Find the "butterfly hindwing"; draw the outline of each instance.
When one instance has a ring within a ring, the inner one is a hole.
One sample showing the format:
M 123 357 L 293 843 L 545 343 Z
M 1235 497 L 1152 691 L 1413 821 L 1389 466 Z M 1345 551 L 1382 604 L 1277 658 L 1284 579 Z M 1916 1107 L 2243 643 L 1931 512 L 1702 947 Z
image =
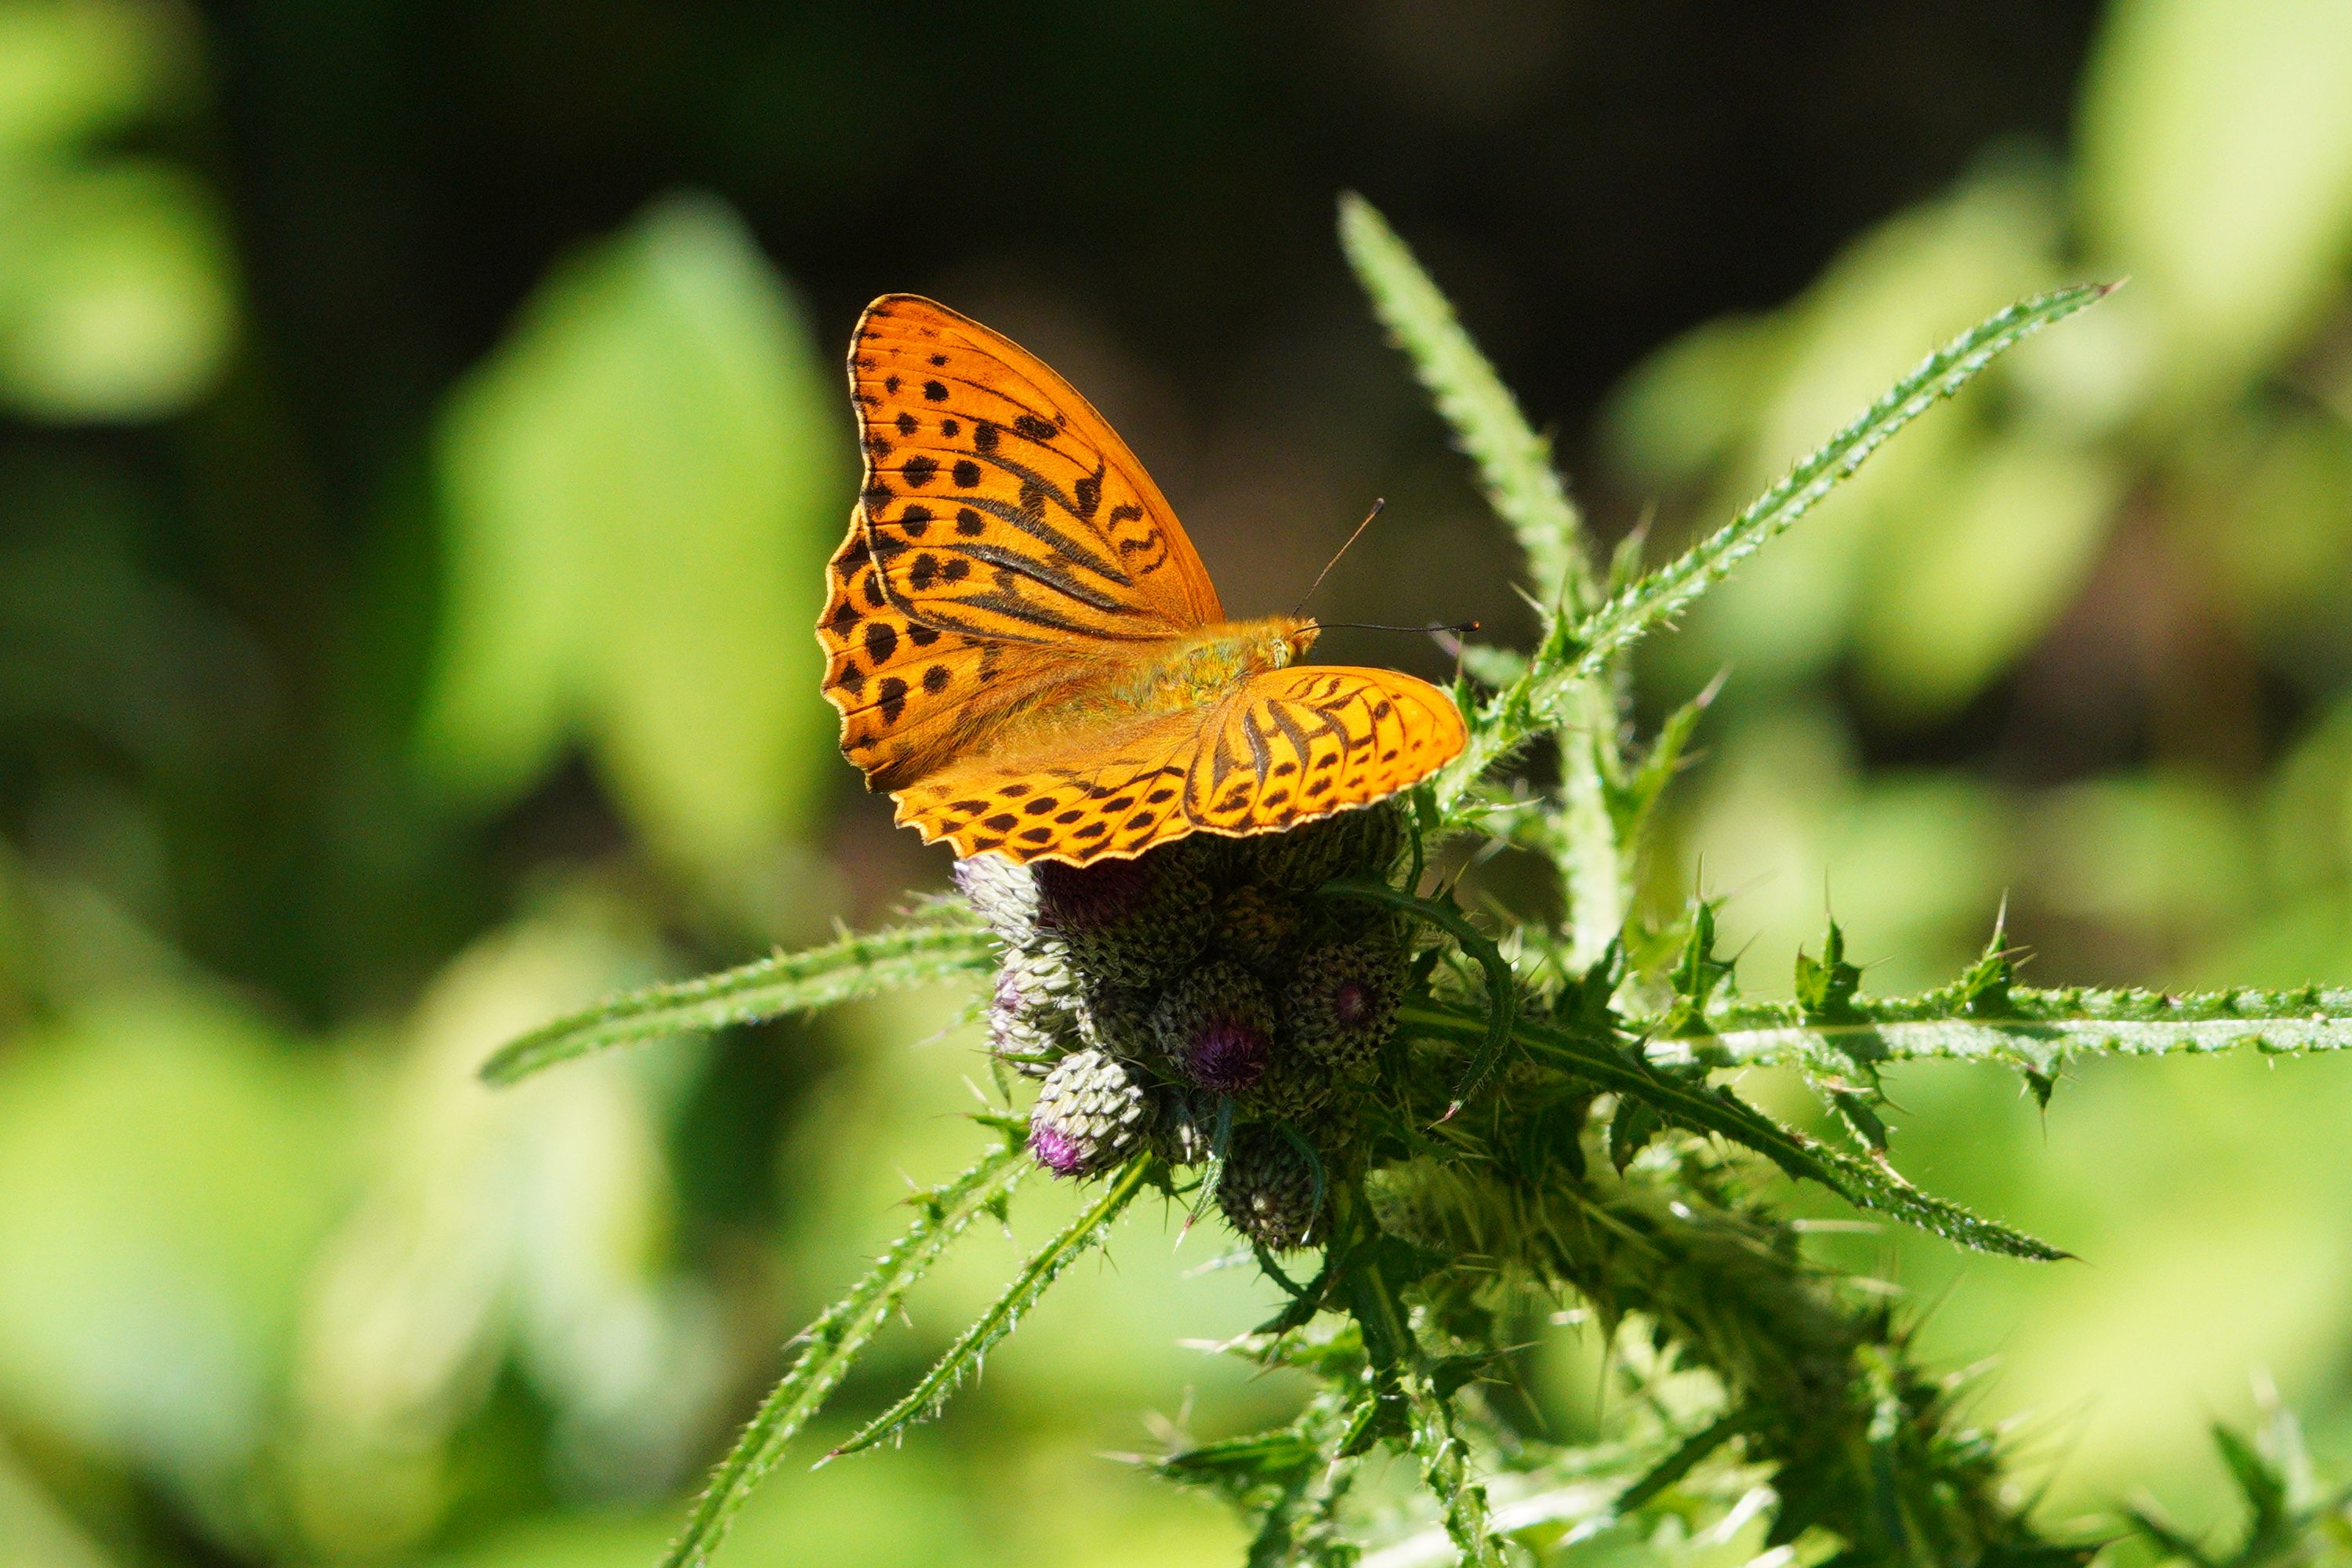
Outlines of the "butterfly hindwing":
M 1052 747 L 1012 759 L 976 757 L 959 761 L 901 793 L 898 821 L 917 826 L 928 842 L 950 839 L 961 856 L 994 851 L 1021 861 L 1118 859 L 1202 830 L 1234 837 L 1278 830 L 1386 798 L 1427 776 L 1461 752 L 1466 735 L 1459 713 L 1444 692 L 1411 676 L 1380 669 L 1307 666 L 1260 673 L 1218 707 L 1129 724 L 1073 728 Z
M 993 331 L 928 300 L 898 294 L 876 300 L 860 321 L 851 346 L 851 384 L 867 463 L 861 505 L 869 547 L 890 595 L 922 625 L 992 640 L 1032 643 L 1160 637 L 1221 620 L 1223 615 L 1204 566 L 1149 474 L 1089 403 L 1040 361 Z
M 1194 830 L 1182 807 L 1183 786 L 1202 736 L 1201 715 L 1192 711 L 1129 723 L 1073 728 L 1050 746 L 1011 760 L 982 756 L 958 761 L 898 795 L 898 822 L 916 826 L 927 843 L 949 839 L 961 857 L 993 851 L 1023 862 L 1050 858 L 1080 865 L 1099 858 L 1122 858 Z
M 1253 675 L 1205 728 L 1188 773 L 1183 800 L 1185 816 L 1198 828 L 1231 835 L 1274 831 L 1388 797 L 1426 777 L 1462 751 L 1467 735 L 1458 709 L 1444 691 L 1416 678 L 1391 670 L 1345 667 L 1296 666 Z

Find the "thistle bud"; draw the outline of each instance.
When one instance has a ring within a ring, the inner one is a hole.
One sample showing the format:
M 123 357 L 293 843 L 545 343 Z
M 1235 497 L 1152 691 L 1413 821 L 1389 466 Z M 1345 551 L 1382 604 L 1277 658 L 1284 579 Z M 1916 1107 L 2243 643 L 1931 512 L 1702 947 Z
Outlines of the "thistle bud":
M 1163 1089 L 1156 1097 L 1155 1114 L 1146 1139 L 1148 1146 L 1172 1166 L 1199 1164 L 1208 1158 L 1214 1143 L 1220 1099 L 1205 1092 L 1178 1089 Z
M 1264 1076 L 1272 1049 L 1274 1021 L 1272 1006 L 1262 984 L 1245 969 L 1229 961 L 1214 961 L 1192 972 L 1163 995 L 1153 1016 L 1160 1049 L 1181 1078 L 1200 1088 L 1224 1094 L 1240 1094 L 1255 1087 Z
M 1264 1072 L 1244 1098 L 1244 1103 L 1254 1112 L 1264 1117 L 1294 1121 L 1308 1118 L 1329 1103 L 1341 1083 L 1340 1074 L 1328 1065 L 1287 1043 L 1281 1043 L 1269 1054 Z
M 950 874 L 958 889 L 1002 942 L 1010 948 L 1026 945 L 1035 940 L 1039 895 L 1036 879 L 1031 868 L 994 855 L 982 854 L 956 861 Z
M 1043 1077 L 1047 1067 L 1034 1058 L 1057 1057 L 1074 1047 L 1078 1035 L 1079 985 L 1059 944 L 1045 941 L 1035 946 L 1008 951 L 998 971 L 989 1014 L 992 1048 L 1023 1072 Z
M 1393 868 L 1406 839 L 1402 810 L 1392 803 L 1379 803 L 1250 841 L 1257 849 L 1257 879 L 1294 892 L 1308 892 L 1337 877 L 1354 875 L 1383 876 Z
M 1081 979 L 1076 1016 L 1077 1032 L 1085 1046 L 1132 1062 L 1149 1059 L 1159 1053 L 1159 1039 L 1154 1025 L 1156 997 L 1150 991 L 1125 985 L 1092 984 Z
M 1280 973 L 1285 967 L 1305 924 L 1297 902 L 1278 890 L 1262 884 L 1245 883 L 1224 895 L 1217 903 L 1214 950 L 1262 973 Z
M 1085 1176 L 1110 1167 L 1136 1146 L 1147 1129 L 1149 1104 L 1142 1086 L 1124 1065 L 1101 1052 L 1087 1050 L 1064 1058 L 1046 1077 L 1031 1113 L 1028 1148 L 1038 1163 L 1056 1176 Z
M 1253 1126 L 1235 1132 L 1218 1191 L 1218 1205 L 1237 1232 L 1276 1252 L 1293 1249 L 1319 1241 L 1322 1226 L 1321 1185 L 1315 1161 L 1292 1138 L 1276 1127 Z
M 1160 850 L 1125 860 L 1108 860 L 1079 868 L 1047 862 L 1036 866 L 1036 927 L 1066 942 L 1075 967 L 1093 982 L 1146 987 L 1164 982 L 1200 954 L 1207 943 L 1214 917 L 1213 902 L 1194 855 Z
M 1403 987 L 1402 954 L 1394 944 L 1374 937 L 1318 945 L 1305 952 L 1283 996 L 1287 1041 L 1342 1078 L 1355 1079 L 1369 1075 L 1378 1050 L 1391 1032 Z

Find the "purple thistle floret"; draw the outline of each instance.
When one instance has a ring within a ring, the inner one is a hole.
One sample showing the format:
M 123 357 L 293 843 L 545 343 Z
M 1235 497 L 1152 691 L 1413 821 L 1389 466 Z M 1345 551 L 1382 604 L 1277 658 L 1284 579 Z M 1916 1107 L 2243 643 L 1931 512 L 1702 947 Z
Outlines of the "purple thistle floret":
M 1100 929 L 1142 910 L 1157 888 L 1153 867 L 1139 859 L 1108 861 L 1088 867 L 1073 867 L 1047 861 L 1035 868 L 1040 923 L 1051 931 L 1081 932 Z
M 1028 1140 L 1028 1147 L 1034 1160 L 1057 1176 L 1066 1177 L 1080 1173 L 1086 1163 L 1086 1155 L 1080 1145 L 1058 1129 L 1041 1123 L 1032 1125 Z
M 1130 1068 L 1099 1050 L 1083 1050 L 1063 1058 L 1047 1076 L 1031 1110 L 1028 1148 L 1038 1163 L 1059 1177 L 1090 1175 L 1122 1159 L 1134 1147 L 1149 1122 L 1150 1105 Z
M 1187 1076 L 1198 1086 L 1222 1094 L 1241 1093 L 1254 1087 L 1263 1076 L 1267 1065 L 1269 1042 L 1263 1032 L 1236 1018 L 1218 1017 L 1210 1019 L 1193 1034 L 1185 1049 L 1183 1062 Z

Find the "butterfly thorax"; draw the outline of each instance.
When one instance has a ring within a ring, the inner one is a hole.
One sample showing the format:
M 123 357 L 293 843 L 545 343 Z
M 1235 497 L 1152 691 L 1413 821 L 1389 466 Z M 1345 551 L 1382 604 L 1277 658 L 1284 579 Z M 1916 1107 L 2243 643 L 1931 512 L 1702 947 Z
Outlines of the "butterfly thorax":
M 1042 693 L 1016 712 L 1004 715 L 992 738 L 994 746 L 1014 752 L 1068 732 L 1073 724 L 1124 723 L 1204 710 L 1220 704 L 1256 674 L 1289 666 L 1310 647 L 1320 631 L 1315 622 L 1285 616 L 1242 622 L 1218 623 L 1181 637 L 1113 646 L 1118 657 L 1103 660 L 1110 668 L 1088 668 L 1083 678 Z
M 1176 640 L 1166 651 L 1140 663 L 1129 679 L 1119 683 L 1138 711 L 1158 714 L 1190 711 L 1222 700 L 1249 678 L 1263 671 L 1285 668 L 1304 654 L 1312 644 L 1318 629 L 1314 624 L 1286 616 L 1207 626 L 1194 637 Z
M 1272 617 L 1261 620 L 1224 623 L 1203 628 L 1193 636 L 1175 639 L 1136 664 L 1129 674 L 1108 686 L 1103 695 L 1121 707 L 1139 715 L 1161 715 L 1196 710 L 1223 700 L 1255 674 L 1288 666 L 1307 650 L 1319 630 L 1312 622 L 1288 617 Z

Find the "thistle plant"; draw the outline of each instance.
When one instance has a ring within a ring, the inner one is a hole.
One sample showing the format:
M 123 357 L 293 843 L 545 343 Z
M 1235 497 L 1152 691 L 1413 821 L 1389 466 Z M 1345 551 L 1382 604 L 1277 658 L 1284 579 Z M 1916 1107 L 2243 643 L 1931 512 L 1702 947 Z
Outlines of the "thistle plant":
M 2028 988 L 1997 926 L 1979 960 L 1942 987 L 1909 997 L 1867 995 L 1836 925 L 1798 965 L 1790 1003 L 1742 1001 L 1706 899 L 1663 916 L 1643 913 L 1651 822 L 1703 719 L 1706 695 L 1636 735 L 1625 657 L 2008 348 L 2101 299 L 2095 284 L 2025 300 L 1941 347 L 1727 524 L 1658 568 L 1598 563 L 1547 448 L 1409 252 L 1367 205 L 1349 200 L 1339 224 L 1349 259 L 1523 552 L 1539 626 L 1531 649 L 1466 647 L 1454 695 L 1470 728 L 1464 755 L 1404 797 L 1276 835 L 1184 839 L 1126 862 L 1027 868 L 984 857 L 957 865 L 956 889 L 891 929 L 619 998 L 514 1041 L 484 1069 L 498 1083 L 602 1047 L 801 1011 L 916 984 L 961 984 L 985 999 L 987 1049 L 1004 1107 L 982 1116 L 971 1167 L 914 1200 L 908 1232 L 796 1341 L 798 1355 L 719 1468 L 666 1562 L 698 1564 L 919 1277 L 964 1231 L 1039 1178 L 1080 1184 L 1087 1201 L 911 1390 L 822 1459 L 876 1447 L 934 1413 L 1076 1258 L 1108 1243 L 1120 1213 L 1152 1191 L 1233 1234 L 1286 1304 L 1228 1353 L 1302 1374 L 1316 1390 L 1288 1425 L 1140 1460 L 1161 1478 L 1225 1498 L 1248 1521 L 1250 1564 L 1552 1562 L 1732 1538 L 1806 1563 L 2057 1564 L 2087 1562 L 2103 1537 L 2054 1532 L 2033 1516 L 1996 1438 L 1968 1425 L 1959 1382 L 1920 1363 L 1904 1312 L 1805 1255 L 1775 1180 L 1788 1176 L 1966 1248 L 2053 1261 L 2058 1247 L 1913 1185 L 1890 1161 L 1878 1075 L 1887 1062 L 1932 1057 L 2002 1063 L 2044 1100 L 2067 1061 L 2084 1055 L 2352 1046 L 2352 992 L 2233 990 L 2197 995 Z M 1611 1426 L 1591 1444 L 1551 1441 L 1494 1396 L 1531 1323 L 1581 1313 L 1612 1335 Z M 2346 1529 L 2343 1503 L 2291 1477 L 2275 1429 L 2261 1443 L 2222 1436 L 2253 1521 L 2239 1558 L 2213 1557 L 2144 1510 L 2114 1528 L 2188 1562 L 2312 1560 Z M 1561 920 L 1514 921 L 1455 897 L 1458 869 L 1494 846 L 1532 852 L 1559 881 Z M 1759 1064 L 1789 1068 L 1819 1093 L 1836 1134 L 1809 1134 L 1737 1096 L 1719 1075 Z M 1417 1478 L 1419 1502 L 1367 1497 L 1399 1472 Z

